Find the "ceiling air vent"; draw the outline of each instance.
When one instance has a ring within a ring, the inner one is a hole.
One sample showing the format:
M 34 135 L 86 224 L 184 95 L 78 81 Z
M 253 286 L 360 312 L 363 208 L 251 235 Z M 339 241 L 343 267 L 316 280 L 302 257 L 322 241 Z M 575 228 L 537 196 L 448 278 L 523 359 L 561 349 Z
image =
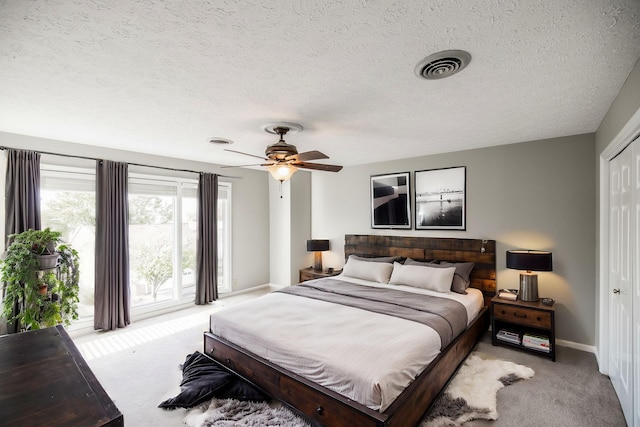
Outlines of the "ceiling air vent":
M 208 142 L 215 145 L 229 145 L 233 144 L 233 141 L 228 139 L 217 137 L 212 137 L 210 138 L 209 138 Z
M 430 80 L 441 79 L 455 74 L 465 68 L 471 60 L 471 55 L 465 51 L 457 50 L 447 50 L 430 55 L 423 60 L 416 66 L 415 71 L 416 75 L 422 78 Z

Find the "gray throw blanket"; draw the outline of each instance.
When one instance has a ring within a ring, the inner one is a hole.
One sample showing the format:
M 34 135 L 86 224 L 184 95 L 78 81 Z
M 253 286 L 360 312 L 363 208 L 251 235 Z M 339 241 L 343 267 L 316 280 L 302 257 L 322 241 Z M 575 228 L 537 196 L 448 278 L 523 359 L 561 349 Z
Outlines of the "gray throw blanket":
M 441 349 L 445 347 L 460 333 L 467 327 L 467 313 L 464 305 L 454 300 L 384 288 L 378 288 L 327 278 L 288 287 L 277 291 L 299 296 L 316 299 L 402 318 L 424 324 L 434 329 L 439 335 L 441 339 Z

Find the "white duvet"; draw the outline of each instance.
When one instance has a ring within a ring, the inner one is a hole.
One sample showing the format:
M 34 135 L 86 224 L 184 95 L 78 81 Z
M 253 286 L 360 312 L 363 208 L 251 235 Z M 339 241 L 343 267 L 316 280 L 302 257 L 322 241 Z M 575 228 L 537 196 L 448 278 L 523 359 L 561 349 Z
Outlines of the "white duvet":
M 211 314 L 210 323 L 211 332 L 295 373 L 376 410 L 384 411 L 402 391 L 440 353 L 440 338 L 434 330 L 420 323 L 322 301 L 276 292 Z M 469 323 L 483 306 L 482 292 L 469 288 L 467 295 L 453 293 L 444 294 L 406 286 L 374 284 L 340 275 L 337 279 L 380 287 L 386 287 L 458 300 L 467 308 Z

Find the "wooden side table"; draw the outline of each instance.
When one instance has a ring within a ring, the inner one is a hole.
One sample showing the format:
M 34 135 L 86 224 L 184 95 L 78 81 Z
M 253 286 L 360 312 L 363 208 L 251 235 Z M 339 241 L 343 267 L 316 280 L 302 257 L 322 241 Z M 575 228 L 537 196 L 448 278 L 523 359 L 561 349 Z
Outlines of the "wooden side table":
M 548 357 L 554 361 L 556 356 L 555 339 L 555 305 L 547 306 L 539 302 L 511 301 L 495 296 L 491 301 L 492 325 L 492 345 L 502 345 L 516 348 Z M 546 344 L 541 346 L 533 344 L 525 344 L 525 341 L 541 342 Z
M 301 283 L 305 281 L 315 279 L 335 276 L 340 274 L 343 270 L 334 270 L 330 273 L 325 270 L 323 271 L 316 271 L 311 267 L 306 268 L 299 270 L 299 282 Z

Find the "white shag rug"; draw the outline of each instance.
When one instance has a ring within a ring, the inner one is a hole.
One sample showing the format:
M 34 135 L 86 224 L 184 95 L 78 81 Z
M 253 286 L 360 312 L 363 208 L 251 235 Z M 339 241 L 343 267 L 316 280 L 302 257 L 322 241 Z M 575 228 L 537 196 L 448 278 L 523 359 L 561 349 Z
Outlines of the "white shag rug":
M 310 424 L 294 414 L 287 408 L 277 402 L 273 403 L 241 401 L 233 399 L 214 399 L 189 411 L 184 420 L 184 424 L 190 427 L 279 427 L 287 426 L 298 427 L 310 427 Z
M 531 368 L 508 361 L 499 360 L 478 352 L 473 352 L 467 358 L 444 392 L 434 404 L 421 425 L 423 427 L 440 427 L 459 426 L 468 421 L 479 419 L 494 420 L 498 418 L 497 407 L 497 391 L 516 381 L 533 377 L 534 372 Z M 184 424 L 190 427 L 280 427 L 284 426 L 297 427 L 309 427 L 310 424 L 279 403 L 250 402 L 233 400 L 222 400 L 215 399 L 190 410 L 184 419 Z
M 497 392 L 504 387 L 522 379 L 528 379 L 534 376 L 534 369 L 511 362 L 500 360 L 478 352 L 473 352 L 467 358 L 444 392 L 433 405 L 421 427 L 439 427 L 460 426 L 468 421 L 480 419 L 489 420 L 494 420 L 498 419 L 497 404 Z

